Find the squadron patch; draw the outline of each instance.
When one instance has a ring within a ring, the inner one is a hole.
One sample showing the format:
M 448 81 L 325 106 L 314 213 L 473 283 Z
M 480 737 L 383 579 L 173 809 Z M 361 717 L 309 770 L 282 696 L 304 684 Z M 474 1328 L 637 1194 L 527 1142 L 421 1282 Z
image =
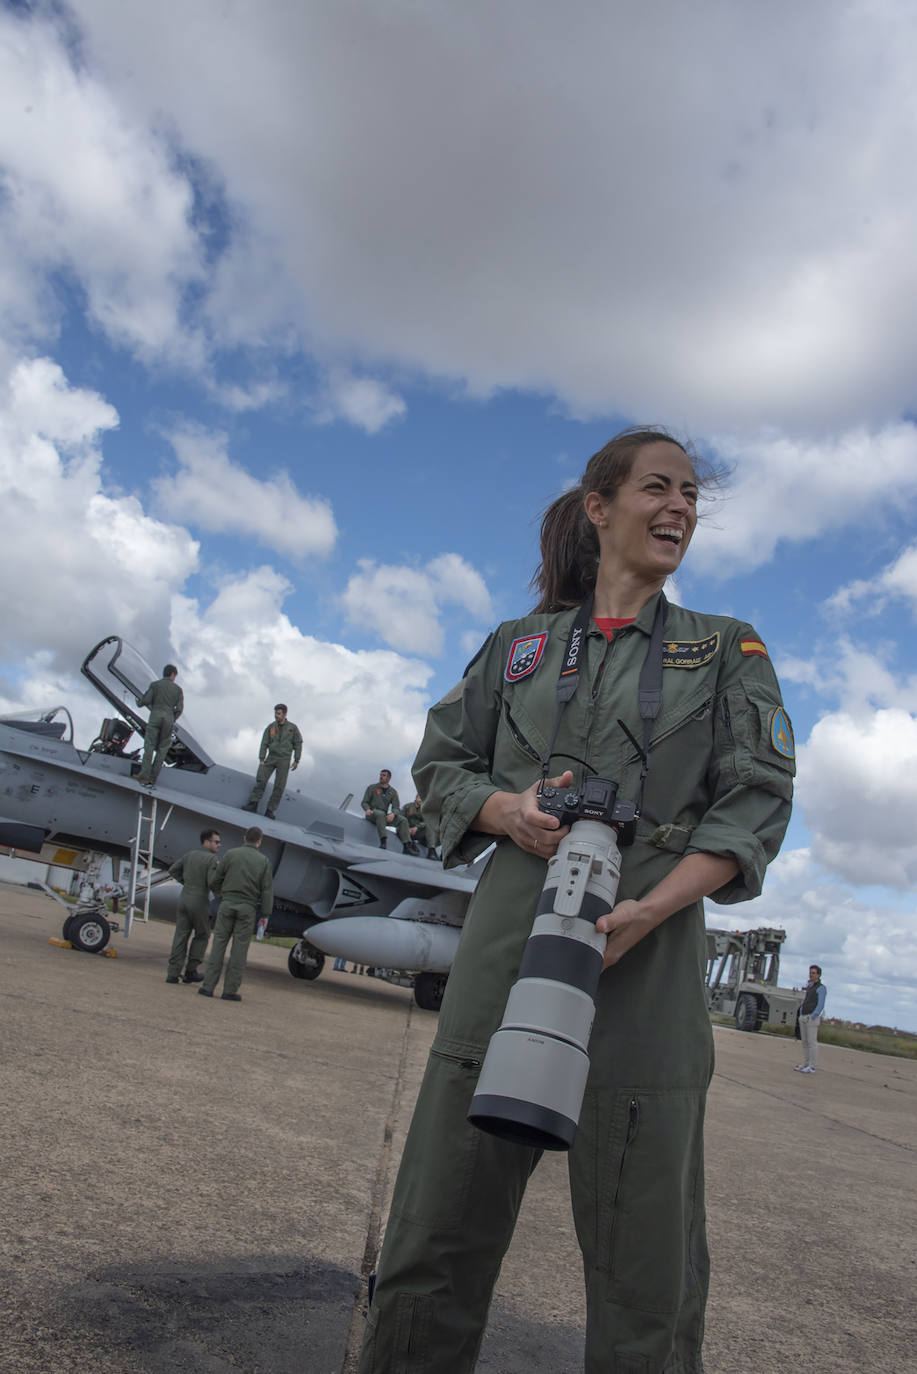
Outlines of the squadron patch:
M 719 632 L 716 632 L 707 638 L 699 641 L 665 641 L 663 648 L 663 667 L 694 668 L 708 664 L 719 650 Z
M 504 679 L 510 682 L 516 682 L 530 675 L 538 666 L 542 658 L 548 637 L 548 632 L 543 632 L 536 635 L 515 639 L 510 647 Z
M 788 759 L 795 759 L 795 748 L 792 727 L 786 712 L 781 706 L 773 710 L 770 719 L 770 737 L 772 746 L 777 753 Z

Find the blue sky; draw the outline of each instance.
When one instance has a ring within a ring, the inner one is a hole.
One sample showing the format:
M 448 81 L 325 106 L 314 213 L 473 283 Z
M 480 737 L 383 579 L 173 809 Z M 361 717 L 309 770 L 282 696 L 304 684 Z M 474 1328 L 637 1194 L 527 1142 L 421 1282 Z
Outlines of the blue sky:
M 298 785 L 338 800 L 389 765 L 403 794 L 428 705 L 452 684 L 492 624 L 528 608 L 539 513 L 618 427 L 659 421 L 733 472 L 727 490 L 707 505 L 674 593 L 688 605 L 749 620 L 769 644 L 801 750 L 798 801 L 786 845 L 756 903 L 707 911 L 710 924 L 786 927 L 785 981 L 799 981 L 812 958 L 824 964 L 831 1014 L 915 1029 L 917 815 L 917 501 L 915 184 L 900 172 L 913 161 L 917 16 L 907 3 L 726 4 L 522 4 L 370 3 L 239 6 L 82 0 L 0 7 L 0 489 L 5 500 L 0 710 L 68 700 L 87 741 L 101 712 L 77 674 L 87 648 L 119 631 L 154 659 L 179 662 L 189 720 L 218 759 L 249 769 L 274 700 L 286 699 L 307 743 Z

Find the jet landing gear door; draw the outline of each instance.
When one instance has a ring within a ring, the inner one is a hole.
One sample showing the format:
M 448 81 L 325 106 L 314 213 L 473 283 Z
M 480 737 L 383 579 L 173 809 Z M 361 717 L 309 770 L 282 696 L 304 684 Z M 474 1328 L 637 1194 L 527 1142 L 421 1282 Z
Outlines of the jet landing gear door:
M 147 722 L 136 701 L 160 675 L 132 646 L 118 636 L 110 636 L 96 645 L 83 662 L 81 672 L 141 738 L 145 736 Z M 167 756 L 167 763 L 195 772 L 206 772 L 214 762 L 188 728 L 183 715 L 175 724 L 173 733 L 174 739 Z

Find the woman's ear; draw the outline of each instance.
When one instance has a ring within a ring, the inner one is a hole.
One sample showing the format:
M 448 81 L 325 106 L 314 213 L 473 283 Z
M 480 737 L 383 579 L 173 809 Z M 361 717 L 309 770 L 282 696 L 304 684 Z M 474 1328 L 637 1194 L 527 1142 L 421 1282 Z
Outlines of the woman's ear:
M 584 500 L 584 507 L 587 517 L 592 524 L 600 528 L 607 526 L 606 503 L 598 492 L 593 491 L 587 494 Z

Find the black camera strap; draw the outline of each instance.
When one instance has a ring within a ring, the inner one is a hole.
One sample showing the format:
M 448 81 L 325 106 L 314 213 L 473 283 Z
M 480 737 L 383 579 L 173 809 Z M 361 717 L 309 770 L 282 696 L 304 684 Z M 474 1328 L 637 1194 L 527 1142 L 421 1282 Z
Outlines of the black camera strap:
M 663 679 L 663 642 L 665 622 L 669 606 L 664 594 L 660 592 L 647 651 L 641 670 L 638 685 L 638 703 L 640 715 L 643 721 L 643 746 L 641 751 L 641 770 L 636 808 L 638 815 L 642 813 L 644 791 L 649 762 L 651 731 L 661 706 Z
M 641 670 L 638 685 L 638 706 L 643 725 L 643 743 L 642 748 L 622 721 L 618 722 L 637 748 L 641 758 L 641 767 L 637 812 L 641 812 L 645 782 L 648 770 L 651 732 L 661 706 L 663 678 L 663 642 L 668 603 L 664 595 L 660 592 L 646 655 Z M 565 709 L 576 693 L 579 684 L 584 651 L 594 603 L 594 594 L 590 593 L 578 610 L 571 627 L 556 690 L 557 710 L 550 743 L 542 761 L 541 786 L 546 782 Z

